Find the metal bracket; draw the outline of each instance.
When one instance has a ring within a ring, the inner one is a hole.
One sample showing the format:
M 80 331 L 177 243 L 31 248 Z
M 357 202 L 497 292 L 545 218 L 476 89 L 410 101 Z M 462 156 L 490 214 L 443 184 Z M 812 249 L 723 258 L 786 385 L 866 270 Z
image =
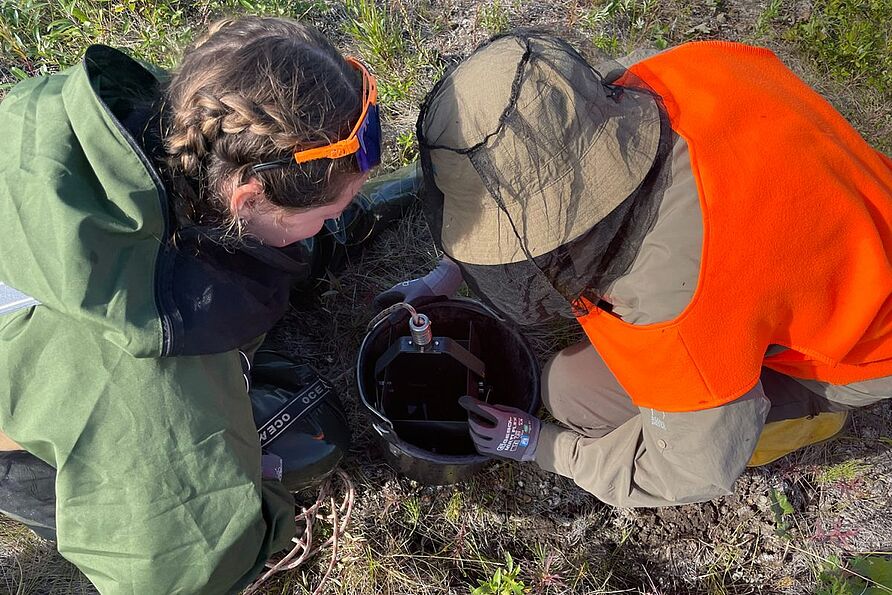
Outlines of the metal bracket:
M 375 367 L 375 378 L 379 377 L 382 372 L 402 353 L 449 355 L 482 379 L 485 379 L 485 364 L 477 357 L 454 340 L 447 337 L 434 337 L 432 342 L 422 350 L 411 338 L 406 336 L 398 338 L 378 360 Z

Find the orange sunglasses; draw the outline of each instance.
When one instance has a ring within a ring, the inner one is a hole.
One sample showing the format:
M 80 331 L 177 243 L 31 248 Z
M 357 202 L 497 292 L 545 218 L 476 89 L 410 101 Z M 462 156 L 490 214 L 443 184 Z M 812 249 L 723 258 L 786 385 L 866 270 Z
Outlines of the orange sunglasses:
M 381 143 L 380 117 L 377 102 L 377 84 L 375 79 L 358 59 L 346 56 L 346 62 L 361 73 L 363 106 L 362 111 L 350 134 L 347 138 L 328 145 L 297 151 L 290 157 L 256 165 L 251 169 L 256 172 L 283 166 L 293 161 L 298 164 L 321 159 L 338 159 L 352 155 L 356 155 L 358 165 L 361 172 L 366 172 L 380 163 Z

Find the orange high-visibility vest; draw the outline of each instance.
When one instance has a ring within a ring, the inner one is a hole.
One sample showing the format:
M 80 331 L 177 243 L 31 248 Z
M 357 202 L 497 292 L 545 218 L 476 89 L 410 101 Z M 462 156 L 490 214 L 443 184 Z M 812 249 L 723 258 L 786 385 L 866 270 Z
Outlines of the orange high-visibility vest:
M 704 235 L 698 284 L 690 304 L 676 319 L 658 324 L 632 325 L 596 307 L 579 320 L 593 345 L 637 405 L 668 411 L 693 411 L 719 406 L 742 395 L 757 383 L 762 365 L 787 375 L 839 384 L 892 375 L 892 160 L 871 148 L 837 111 L 793 74 L 768 50 L 723 41 L 685 44 L 635 65 L 631 70 L 662 97 L 673 129 L 687 141 L 703 214 Z M 773 343 L 791 350 L 766 358 L 766 350 Z

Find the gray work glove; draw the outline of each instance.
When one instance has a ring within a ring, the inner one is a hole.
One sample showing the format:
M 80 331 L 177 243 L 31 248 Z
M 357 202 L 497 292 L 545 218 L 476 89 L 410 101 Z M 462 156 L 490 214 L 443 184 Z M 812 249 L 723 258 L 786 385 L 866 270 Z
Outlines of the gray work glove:
M 382 310 L 398 302 L 405 302 L 410 303 L 419 299 L 440 296 L 451 297 L 457 290 L 463 280 L 459 267 L 448 257 L 444 256 L 436 268 L 423 277 L 401 282 L 376 296 L 373 302 L 375 308 Z
M 461 396 L 458 403 L 468 411 L 470 433 L 478 452 L 484 455 L 518 461 L 530 461 L 534 459 L 540 430 L 541 422 L 536 416 L 513 407 L 500 405 L 491 405 L 470 396 Z

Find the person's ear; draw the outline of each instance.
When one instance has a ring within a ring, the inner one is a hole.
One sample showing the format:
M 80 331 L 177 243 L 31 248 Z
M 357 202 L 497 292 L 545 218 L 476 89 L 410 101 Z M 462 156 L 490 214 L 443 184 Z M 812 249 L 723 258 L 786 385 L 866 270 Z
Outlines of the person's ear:
M 264 195 L 263 186 L 257 179 L 252 177 L 246 183 L 236 186 L 233 190 L 229 201 L 230 211 L 233 216 L 240 219 L 247 220 L 251 218 L 251 214 L 256 207 L 258 202 L 263 199 Z

